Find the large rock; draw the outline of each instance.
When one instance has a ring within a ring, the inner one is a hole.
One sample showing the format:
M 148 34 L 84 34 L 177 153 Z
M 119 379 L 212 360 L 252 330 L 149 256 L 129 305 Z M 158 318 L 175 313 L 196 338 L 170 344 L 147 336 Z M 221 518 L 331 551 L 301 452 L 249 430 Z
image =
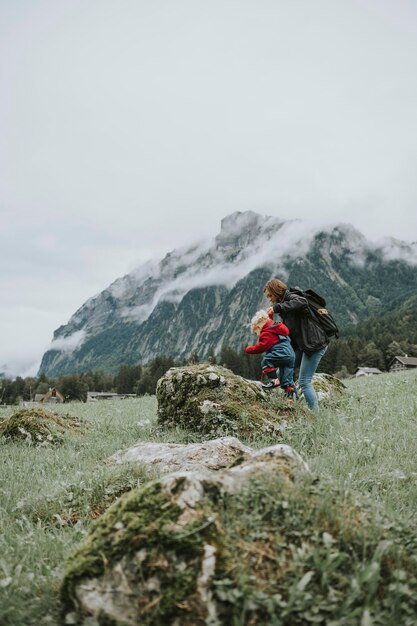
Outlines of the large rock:
M 345 490 L 341 493 L 309 476 L 299 456 L 289 448 L 274 446 L 255 453 L 253 458 L 226 470 L 212 471 L 205 468 L 194 472 L 175 472 L 124 495 L 101 517 L 67 565 L 61 593 L 65 624 L 84 626 L 229 626 L 236 624 L 247 626 L 278 624 L 285 626 L 303 626 L 307 624 L 391 624 L 414 625 L 417 612 L 417 564 L 415 560 L 416 540 L 413 528 L 401 531 L 399 524 L 376 524 L 369 511 L 361 508 Z
M 283 398 L 282 405 L 277 407 L 279 392 L 265 392 L 257 382 L 247 380 L 220 366 L 207 364 L 201 364 L 172 368 L 158 381 L 156 393 L 158 404 L 158 423 L 166 427 L 178 426 L 211 437 L 230 435 L 249 437 L 255 435 L 280 433 L 280 420 L 287 419 L 291 409 Z M 272 393 L 275 403 L 271 403 Z
M 344 383 L 339 379 L 329 374 L 323 373 L 318 373 L 313 376 L 313 385 L 316 392 L 318 396 L 319 401 L 325 399 L 336 398 L 341 396 L 346 392 L 346 387 Z
M 139 442 L 125 451 L 118 451 L 108 459 L 116 463 L 135 463 L 144 464 L 164 474 L 177 471 L 197 471 L 201 469 L 216 471 L 227 468 L 237 461 L 241 462 L 256 458 L 267 450 L 257 451 L 242 444 L 236 437 L 225 437 L 200 443 L 186 444 L 157 443 L 149 442 Z M 290 446 L 280 444 L 273 447 L 274 455 L 292 459 L 307 470 L 307 465 L 305 465 L 301 458 Z
M 223 499 L 239 493 L 255 481 L 267 476 L 276 480 L 277 497 L 293 486 L 296 476 L 307 473 L 307 468 L 301 457 L 289 446 L 277 445 L 254 452 L 251 459 L 227 470 L 211 471 L 206 467 L 194 472 L 175 472 L 121 497 L 100 519 L 91 534 L 68 563 L 62 589 L 62 598 L 65 609 L 65 623 L 92 626 L 108 624 L 115 626 L 159 625 L 192 626 L 207 624 L 206 618 L 216 618 L 217 610 L 212 588 L 214 576 L 227 571 L 228 551 L 235 546 L 226 546 L 222 528 L 221 513 Z
M 138 442 L 126 450 L 118 451 L 107 460 L 119 464 L 132 462 L 147 465 L 163 473 L 178 471 L 191 471 L 200 469 L 204 467 L 211 470 L 217 470 L 228 467 L 238 458 L 250 458 L 252 449 L 242 444 L 236 437 L 225 437 L 200 443 L 186 444 Z

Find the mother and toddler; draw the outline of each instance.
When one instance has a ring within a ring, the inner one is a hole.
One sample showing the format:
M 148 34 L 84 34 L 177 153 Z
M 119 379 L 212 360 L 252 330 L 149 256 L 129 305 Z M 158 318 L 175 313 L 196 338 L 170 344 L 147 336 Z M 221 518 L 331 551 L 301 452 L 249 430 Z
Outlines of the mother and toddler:
M 289 289 L 285 283 L 277 279 L 272 279 L 267 282 L 264 288 L 264 294 L 271 304 L 267 311 L 262 310 L 257 312 L 251 320 L 251 328 L 258 336 L 259 340 L 255 345 L 246 347 L 246 353 L 264 353 L 261 364 L 262 370 L 262 378 L 268 379 L 268 383 L 263 386 L 268 388 L 278 385 L 288 397 L 298 396 L 293 377 L 295 368 L 299 368 L 299 374 L 298 383 L 310 410 L 318 410 L 318 399 L 312 383 L 312 379 L 322 357 L 326 352 L 329 340 L 321 327 L 312 322 L 308 314 L 309 307 L 307 299 L 299 289 Z M 274 313 L 278 314 L 283 321 L 275 324 L 273 320 Z M 279 373 L 277 377 L 277 368 Z

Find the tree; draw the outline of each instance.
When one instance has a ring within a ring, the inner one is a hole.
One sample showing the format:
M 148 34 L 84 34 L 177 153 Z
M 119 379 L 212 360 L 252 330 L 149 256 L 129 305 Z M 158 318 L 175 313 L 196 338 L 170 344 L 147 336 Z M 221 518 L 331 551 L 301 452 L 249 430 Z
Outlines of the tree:
M 19 402 L 19 401 L 24 399 L 25 383 L 23 378 L 19 376 L 13 381 L 12 385 L 13 393 L 12 391 L 13 397 L 13 404 Z
M 40 394 L 45 395 L 48 391 L 50 387 L 50 385 L 46 382 L 39 382 L 39 383 L 36 387 L 34 393 L 36 397 L 36 394 Z
M 172 357 L 157 357 L 145 367 L 142 376 L 139 381 L 136 391 L 137 395 L 151 394 L 155 394 L 158 380 L 172 367 L 177 365 Z
M 320 362 L 320 371 L 327 373 L 331 373 L 335 371 L 335 364 L 337 356 L 338 348 L 337 342 L 331 341 L 328 347 L 326 352 Z
M 236 373 L 240 370 L 239 355 L 232 349 L 224 345 L 223 345 L 221 350 L 220 357 L 220 363 L 225 367 Z
M 335 372 L 334 376 L 340 379 L 344 378 L 348 378 L 350 375 L 348 370 L 346 366 L 344 364 L 339 371 Z
M 23 399 L 26 400 L 31 401 L 34 397 L 35 391 L 37 384 L 37 379 L 32 377 L 28 377 L 24 379 L 24 384 Z
M 344 341 L 335 342 L 336 346 L 336 352 L 335 359 L 333 367 L 334 371 L 338 371 L 345 367 L 349 373 L 353 373 L 355 370 L 355 366 L 353 357 L 351 349 L 348 343 Z
M 139 365 L 132 366 L 126 365 L 120 368 L 118 373 L 115 379 L 115 384 L 117 393 L 122 394 L 128 394 L 135 393 L 141 377 L 142 373 L 142 367 Z
M 63 376 L 60 380 L 60 390 L 66 401 L 76 400 L 85 402 L 87 398 L 88 387 L 86 383 L 81 379 L 79 375 L 69 375 Z
M 384 358 L 381 350 L 378 349 L 374 342 L 368 342 L 364 347 L 358 354 L 358 361 L 360 366 L 378 368 L 382 370 L 385 370 Z

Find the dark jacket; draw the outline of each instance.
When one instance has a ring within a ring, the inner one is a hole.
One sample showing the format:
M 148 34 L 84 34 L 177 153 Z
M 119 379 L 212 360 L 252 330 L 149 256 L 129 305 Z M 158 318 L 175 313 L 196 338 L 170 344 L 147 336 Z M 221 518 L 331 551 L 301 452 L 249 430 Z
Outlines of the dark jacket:
M 281 322 L 274 324 L 273 320 L 269 319 L 264 324 L 260 332 L 258 341 L 255 345 L 246 347 L 245 349 L 246 353 L 262 353 L 270 350 L 273 346 L 281 341 L 280 337 L 288 337 L 289 333 L 289 329 Z
M 285 293 L 281 302 L 273 305 L 274 312 L 279 314 L 290 331 L 291 342 L 294 349 L 300 349 L 307 354 L 311 354 L 327 345 L 329 341 L 323 330 L 311 316 L 309 312 L 308 300 L 302 295 L 302 290 L 289 288 Z

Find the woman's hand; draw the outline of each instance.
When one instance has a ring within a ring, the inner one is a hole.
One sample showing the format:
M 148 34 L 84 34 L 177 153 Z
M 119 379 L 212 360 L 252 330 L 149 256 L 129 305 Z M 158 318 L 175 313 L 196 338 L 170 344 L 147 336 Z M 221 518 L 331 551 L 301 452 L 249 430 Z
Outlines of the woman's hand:
M 274 310 L 272 306 L 270 307 L 268 307 L 267 312 L 268 315 L 272 315 L 274 314 Z

